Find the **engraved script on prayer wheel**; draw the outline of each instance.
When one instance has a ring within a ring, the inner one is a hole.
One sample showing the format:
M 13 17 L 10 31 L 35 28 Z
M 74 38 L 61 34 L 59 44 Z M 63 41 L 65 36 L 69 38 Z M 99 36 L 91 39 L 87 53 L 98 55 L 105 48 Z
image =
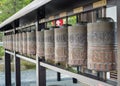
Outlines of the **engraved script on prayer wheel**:
M 36 39 L 37 43 L 37 56 L 42 57 L 44 56 L 44 31 L 37 31 L 37 41 Z
M 19 52 L 21 55 L 23 51 L 22 38 L 22 33 L 19 33 Z
M 114 22 L 107 19 L 102 19 L 102 20 L 95 23 L 89 23 L 88 26 L 88 69 L 90 69 L 98 71 L 109 71 L 115 69 L 116 63 L 115 65 L 116 51 L 115 35 L 115 26 Z
M 13 49 L 15 52 L 16 48 L 16 35 L 15 34 L 11 35 L 13 36 Z
M 35 31 L 31 32 L 27 32 L 27 55 L 35 55 L 36 53 L 36 36 Z
M 86 66 L 87 64 L 87 25 L 85 24 L 78 24 L 74 26 L 69 26 L 68 29 L 68 43 L 69 49 L 68 47 L 69 51 L 69 58 L 68 62 L 70 66 Z
M 67 62 L 68 60 L 68 29 L 66 28 L 57 28 L 53 31 L 55 31 L 55 36 L 54 34 L 55 38 L 54 36 L 55 40 L 55 61 L 56 63 L 63 62 Z
M 45 30 L 44 33 L 45 37 L 44 35 L 45 47 L 45 58 L 46 60 L 50 60 L 54 61 L 55 60 L 54 51 L 54 30 Z
M 23 46 L 23 54 L 27 54 L 27 34 L 28 33 L 24 32 L 22 34 L 23 42 L 22 40 Z

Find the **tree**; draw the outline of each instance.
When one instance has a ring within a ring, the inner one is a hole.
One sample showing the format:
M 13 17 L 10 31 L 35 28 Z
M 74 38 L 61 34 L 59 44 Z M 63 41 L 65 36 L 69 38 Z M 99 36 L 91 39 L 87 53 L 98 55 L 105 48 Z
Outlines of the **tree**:
M 0 13 L 0 23 L 4 21 L 6 19 L 11 16 L 18 11 L 24 7 L 32 1 L 33 0 L 1 0 L 0 3 L 0 11 L 3 13 Z

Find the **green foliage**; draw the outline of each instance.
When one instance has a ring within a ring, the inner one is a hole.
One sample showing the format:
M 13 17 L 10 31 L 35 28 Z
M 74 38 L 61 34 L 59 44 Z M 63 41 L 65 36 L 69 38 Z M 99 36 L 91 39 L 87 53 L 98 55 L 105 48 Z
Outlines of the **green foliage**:
M 32 1 L 33 0 L 0 0 L 0 12 L 3 12 L 1 13 L 0 14 L 0 23 L 4 21 L 6 19 L 11 16 L 18 11 L 24 7 Z
M 4 33 L 0 33 L 0 42 L 2 42 L 3 34 Z
M 4 50 L 3 46 L 0 46 L 0 58 L 4 56 Z
M 68 24 L 74 25 L 75 23 L 76 25 L 76 21 L 77 17 L 76 16 L 72 16 L 68 18 Z

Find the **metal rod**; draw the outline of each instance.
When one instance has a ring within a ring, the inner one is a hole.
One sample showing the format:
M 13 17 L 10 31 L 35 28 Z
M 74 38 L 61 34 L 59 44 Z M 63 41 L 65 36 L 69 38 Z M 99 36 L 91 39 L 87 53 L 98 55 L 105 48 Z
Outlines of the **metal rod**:
M 12 55 L 14 55 L 14 52 L 13 52 L 6 50 L 5 49 L 5 53 Z
M 16 53 L 16 57 L 20 58 L 27 61 L 31 62 L 36 64 L 36 60 L 29 58 L 28 57 L 17 54 Z
M 5 52 L 5 86 L 11 86 L 11 63 L 10 54 L 9 54 Z
M 57 81 L 61 81 L 61 73 L 59 72 L 57 72 Z M 56 64 L 59 66 L 60 66 L 60 63 Z
M 89 77 L 78 74 L 74 73 L 71 72 L 57 67 L 55 66 L 53 66 L 43 62 L 38 63 L 42 66 L 57 72 L 59 72 L 63 74 L 66 74 L 77 79 L 82 82 L 90 85 L 91 86 L 97 86 L 98 84 L 99 83 L 104 86 L 113 86 L 113 85 L 99 80 L 93 79 Z
M 15 86 L 21 86 L 21 79 L 20 66 L 20 58 L 17 58 L 16 56 L 16 52 L 14 52 L 14 65 L 15 77 Z
M 36 80 L 37 84 L 36 86 L 46 86 L 46 68 L 41 66 L 40 67 L 40 62 L 45 60 L 38 58 L 40 57 L 35 58 L 37 59 L 36 66 L 36 74 L 37 80 L 36 78 L 37 82 Z

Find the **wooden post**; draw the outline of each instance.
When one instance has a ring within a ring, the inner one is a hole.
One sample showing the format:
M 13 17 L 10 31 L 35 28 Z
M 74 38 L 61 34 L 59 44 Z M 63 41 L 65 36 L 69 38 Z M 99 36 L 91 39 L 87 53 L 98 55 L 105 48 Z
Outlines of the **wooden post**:
M 11 63 L 10 54 L 6 53 L 5 54 L 5 86 L 11 86 Z

